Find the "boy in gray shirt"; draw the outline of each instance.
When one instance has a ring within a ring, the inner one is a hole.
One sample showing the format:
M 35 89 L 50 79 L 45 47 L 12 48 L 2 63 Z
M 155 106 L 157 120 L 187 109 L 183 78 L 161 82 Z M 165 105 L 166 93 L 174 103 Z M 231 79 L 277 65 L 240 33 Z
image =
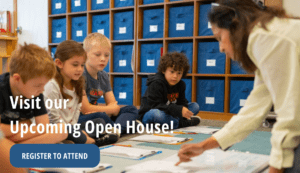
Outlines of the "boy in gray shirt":
M 102 106 L 98 105 L 94 112 L 103 112 L 103 117 L 108 115 L 113 122 L 121 125 L 121 133 L 127 133 L 127 121 L 131 125 L 138 117 L 138 109 L 134 106 L 127 106 L 120 108 L 118 105 L 110 85 L 108 74 L 103 70 L 106 66 L 108 62 L 110 56 L 111 44 L 108 38 L 101 34 L 97 33 L 91 33 L 85 38 L 84 43 L 84 48 L 87 53 L 87 59 L 85 67 L 84 75 L 86 79 L 86 93 L 89 100 L 90 104 L 97 105 L 97 100 L 103 96 L 105 100 L 106 105 Z M 95 118 L 97 117 L 91 117 L 80 115 L 79 121 L 85 121 L 88 119 Z M 101 116 L 97 118 L 102 118 Z M 105 123 L 110 123 L 109 121 Z

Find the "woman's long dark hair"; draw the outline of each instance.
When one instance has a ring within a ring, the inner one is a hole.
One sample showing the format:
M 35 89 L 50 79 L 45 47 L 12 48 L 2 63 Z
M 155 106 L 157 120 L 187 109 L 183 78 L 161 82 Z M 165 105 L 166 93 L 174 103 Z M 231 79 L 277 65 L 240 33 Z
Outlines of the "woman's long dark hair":
M 257 68 L 250 58 L 247 53 L 248 38 L 251 31 L 256 24 L 260 23 L 263 28 L 267 30 L 266 25 L 269 22 L 275 17 L 284 18 L 282 17 L 287 17 L 285 12 L 283 9 L 272 7 L 264 7 L 256 3 L 251 0 L 218 0 L 219 6 L 215 6 L 208 15 L 209 21 L 213 24 L 220 28 L 224 29 L 228 29 L 230 32 L 230 40 L 233 46 L 234 51 L 234 55 L 233 59 L 239 62 L 242 67 L 248 72 L 250 73 L 254 72 Z
M 85 50 L 84 52 L 83 46 L 75 41 L 71 40 L 67 40 L 65 41 L 64 41 L 58 45 L 55 54 L 55 59 L 59 59 L 62 62 L 64 62 L 69 59 L 75 56 L 83 56 L 85 59 L 86 61 L 87 56 Z M 84 77 L 82 76 L 78 79 L 80 80 L 71 80 L 71 84 L 74 86 L 75 90 L 76 93 L 79 98 L 79 103 L 83 102 L 82 101 L 83 92 L 84 86 Z M 58 82 L 60 89 L 61 92 L 64 99 L 72 99 L 72 97 L 64 92 L 63 89 L 64 80 L 60 72 L 60 70 L 57 66 L 57 72 L 55 76 L 55 80 Z

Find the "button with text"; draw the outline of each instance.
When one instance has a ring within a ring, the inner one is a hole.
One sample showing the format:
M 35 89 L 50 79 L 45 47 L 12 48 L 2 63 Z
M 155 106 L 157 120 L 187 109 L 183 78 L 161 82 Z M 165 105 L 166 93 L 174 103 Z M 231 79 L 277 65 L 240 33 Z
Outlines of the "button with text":
M 99 149 L 96 145 L 92 144 L 16 144 L 11 147 L 10 153 L 10 160 L 11 164 L 15 167 L 25 167 L 23 168 L 38 167 L 42 168 L 45 167 L 94 167 L 98 165 L 100 161 L 100 153 Z

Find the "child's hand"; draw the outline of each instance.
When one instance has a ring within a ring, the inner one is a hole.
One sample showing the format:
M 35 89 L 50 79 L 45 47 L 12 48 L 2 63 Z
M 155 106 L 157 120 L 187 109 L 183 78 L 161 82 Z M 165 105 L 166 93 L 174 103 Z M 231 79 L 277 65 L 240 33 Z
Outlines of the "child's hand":
M 116 101 L 114 102 L 112 102 L 107 105 L 107 106 L 111 106 L 118 105 L 118 102 Z
M 112 114 L 113 116 L 117 116 L 118 115 L 120 111 L 120 107 L 116 104 L 108 106 L 113 110 Z
M 190 117 L 194 115 L 193 112 L 192 112 L 185 107 L 183 107 L 182 110 L 182 116 L 188 119 L 192 118 Z

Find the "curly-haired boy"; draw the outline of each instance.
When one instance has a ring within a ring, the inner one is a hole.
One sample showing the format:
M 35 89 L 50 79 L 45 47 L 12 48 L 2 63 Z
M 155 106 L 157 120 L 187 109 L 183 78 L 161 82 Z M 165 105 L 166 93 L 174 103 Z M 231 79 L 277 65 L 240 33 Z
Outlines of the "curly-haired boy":
M 199 112 L 199 105 L 196 103 L 189 103 L 185 97 L 185 91 L 186 87 L 185 83 L 181 80 L 187 73 L 190 67 L 187 59 L 185 55 L 181 53 L 173 52 L 175 53 L 168 53 L 161 57 L 158 67 L 158 72 L 154 76 L 150 76 L 147 80 L 146 84 L 148 87 L 141 101 L 141 106 L 139 111 L 140 119 L 144 124 L 157 123 L 161 124 L 161 125 L 166 123 L 170 126 L 172 120 L 173 122 L 173 127 L 174 129 L 182 127 L 193 126 L 200 124 L 200 118 L 197 116 L 192 116 Z

